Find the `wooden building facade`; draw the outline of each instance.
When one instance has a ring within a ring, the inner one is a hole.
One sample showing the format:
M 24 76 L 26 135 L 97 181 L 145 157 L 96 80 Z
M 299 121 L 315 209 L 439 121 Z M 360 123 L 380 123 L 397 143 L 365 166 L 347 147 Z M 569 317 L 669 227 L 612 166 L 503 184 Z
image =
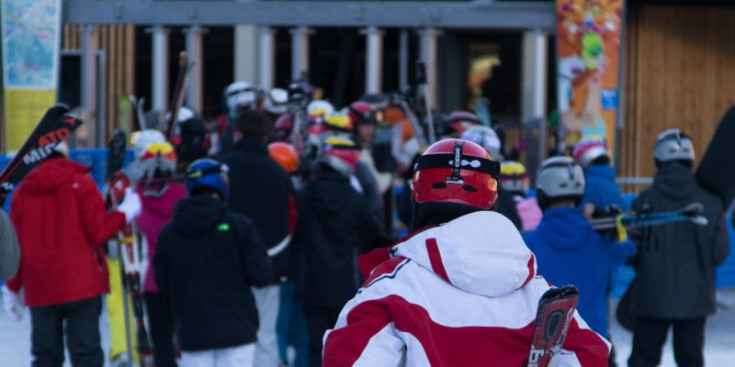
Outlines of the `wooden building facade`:
M 722 113 L 735 101 L 735 7 L 670 6 L 629 1 L 625 34 L 623 94 L 622 105 L 622 127 L 618 136 L 618 175 L 632 177 L 651 177 L 655 170 L 652 158 L 653 143 L 658 133 L 668 128 L 681 128 L 693 138 L 698 157 L 702 156 L 712 133 Z M 136 74 L 149 75 L 149 70 L 136 70 L 136 32 L 140 40 L 140 29 L 130 25 L 101 25 L 96 27 L 99 34 L 99 49 L 106 55 L 105 80 L 105 121 L 108 134 L 119 122 L 119 101 L 121 96 L 136 92 Z M 81 45 L 80 25 L 64 25 L 62 49 L 66 51 L 79 50 Z M 550 77 L 549 90 L 549 110 L 553 109 L 555 87 Z M 519 131 L 509 130 L 511 138 L 518 136 Z M 148 87 L 139 84 L 139 91 Z M 208 51 L 205 46 L 205 64 Z M 138 84 L 144 82 L 138 77 Z

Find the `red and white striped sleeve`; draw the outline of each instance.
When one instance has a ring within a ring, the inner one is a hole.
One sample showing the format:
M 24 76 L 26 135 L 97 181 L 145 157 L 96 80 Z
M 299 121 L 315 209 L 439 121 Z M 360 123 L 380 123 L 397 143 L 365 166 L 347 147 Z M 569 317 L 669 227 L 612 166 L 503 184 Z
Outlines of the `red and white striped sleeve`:
M 405 261 L 401 259 L 393 259 L 380 265 L 365 282 L 365 287 L 361 289 L 356 296 L 345 305 L 333 330 L 328 330 L 324 337 L 323 367 L 364 366 L 401 366 L 405 360 L 406 346 L 394 324 L 388 299 L 396 296 L 390 294 L 390 287 L 385 284 L 370 285 L 378 282 L 382 279 L 393 277 Z
M 589 367 L 606 366 L 608 361 L 611 345 L 607 340 L 589 328 L 576 310 L 572 321 L 571 321 L 559 360 L 559 367 Z

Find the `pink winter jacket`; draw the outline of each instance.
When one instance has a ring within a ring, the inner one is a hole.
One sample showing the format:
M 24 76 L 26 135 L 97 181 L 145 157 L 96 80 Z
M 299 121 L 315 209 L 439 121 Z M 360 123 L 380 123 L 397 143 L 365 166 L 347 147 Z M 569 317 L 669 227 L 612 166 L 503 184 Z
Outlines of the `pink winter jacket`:
M 185 188 L 182 184 L 172 183 L 161 197 L 145 196 L 139 187 L 137 191 L 141 198 L 142 204 L 141 214 L 136 220 L 139 229 L 146 241 L 147 245 L 147 257 L 149 266 L 145 275 L 143 287 L 145 292 L 152 293 L 158 293 L 158 288 L 154 280 L 154 271 L 152 263 L 152 259 L 155 252 L 158 236 L 162 228 L 166 224 L 172 219 L 174 206 L 181 199 L 187 197 L 187 193 Z
M 537 199 L 534 197 L 517 201 L 516 205 L 518 214 L 521 219 L 522 223 L 522 228 L 523 232 L 535 230 L 538 226 L 543 216 L 542 212 L 537 203 Z

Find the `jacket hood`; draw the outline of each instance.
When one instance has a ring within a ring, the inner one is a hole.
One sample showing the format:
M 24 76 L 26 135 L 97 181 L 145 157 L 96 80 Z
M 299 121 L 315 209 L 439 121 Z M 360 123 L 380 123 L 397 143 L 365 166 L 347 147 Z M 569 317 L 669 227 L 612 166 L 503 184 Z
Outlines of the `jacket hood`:
M 612 166 L 605 164 L 600 164 L 598 165 L 591 165 L 584 169 L 585 176 L 592 176 L 599 177 L 610 180 L 614 182 L 616 173 L 615 174 L 615 170 Z
M 75 174 L 85 174 L 89 171 L 86 167 L 65 158 L 52 158 L 43 162 L 33 170 L 23 179 L 22 184 L 25 190 L 32 194 L 43 194 L 57 191 L 61 185 L 68 182 Z
M 220 224 L 226 211 L 225 203 L 212 197 L 203 195 L 197 196 L 182 200 L 175 205 L 172 223 L 175 230 L 185 236 L 190 237 L 201 237 L 211 232 L 216 225 Z
M 592 230 L 588 222 L 578 209 L 574 208 L 558 208 L 546 210 L 536 231 L 543 233 L 545 241 L 550 246 L 563 251 L 571 251 L 579 249 L 588 242 L 588 235 Z
M 311 208 L 318 214 L 332 214 L 340 212 L 347 201 L 346 196 L 351 192 L 348 190 L 354 190 L 350 185 L 348 178 L 336 172 L 319 170 L 316 175 L 315 179 L 308 183 L 311 188 L 308 192 L 308 200 Z
M 654 177 L 653 188 L 669 198 L 676 199 L 683 199 L 690 198 L 697 186 L 696 179 L 691 169 L 685 165 L 677 162 L 669 162 L 660 166 Z
M 470 293 L 492 297 L 504 296 L 522 287 L 536 275 L 536 262 L 534 256 L 525 244 L 520 234 L 510 220 L 498 213 L 487 211 L 480 211 L 465 215 L 444 224 L 427 229 L 394 246 L 390 252 L 395 256 L 404 257 L 416 262 L 422 267 L 434 273 L 457 288 Z

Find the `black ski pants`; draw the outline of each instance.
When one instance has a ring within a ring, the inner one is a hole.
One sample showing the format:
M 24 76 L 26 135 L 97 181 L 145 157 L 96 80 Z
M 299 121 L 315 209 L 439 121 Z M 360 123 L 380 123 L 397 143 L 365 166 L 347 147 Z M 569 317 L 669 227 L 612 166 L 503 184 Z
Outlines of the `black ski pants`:
M 321 307 L 305 307 L 304 311 L 308 326 L 309 332 L 309 351 L 308 355 L 309 363 L 309 367 L 320 367 L 322 362 L 322 343 L 323 337 L 326 331 L 334 327 L 338 319 L 341 308 Z
M 662 349 L 669 329 L 673 324 L 673 343 L 675 360 L 679 367 L 699 367 L 704 366 L 703 348 L 706 317 L 679 320 L 661 319 L 638 317 L 635 324 L 632 353 L 628 361 L 628 367 L 654 367 L 660 364 Z
M 174 333 L 169 301 L 167 297 L 159 293 L 149 293 L 144 293 L 148 314 L 148 318 L 153 348 L 153 354 L 156 367 L 176 367 L 174 343 L 173 341 Z
M 30 308 L 32 329 L 31 341 L 32 343 L 33 367 L 61 367 L 64 362 L 64 334 L 66 334 L 66 339 L 72 366 L 77 367 L 102 367 L 104 363 L 104 357 L 101 345 L 99 323 L 102 307 L 101 296 L 90 299 L 48 306 Z

